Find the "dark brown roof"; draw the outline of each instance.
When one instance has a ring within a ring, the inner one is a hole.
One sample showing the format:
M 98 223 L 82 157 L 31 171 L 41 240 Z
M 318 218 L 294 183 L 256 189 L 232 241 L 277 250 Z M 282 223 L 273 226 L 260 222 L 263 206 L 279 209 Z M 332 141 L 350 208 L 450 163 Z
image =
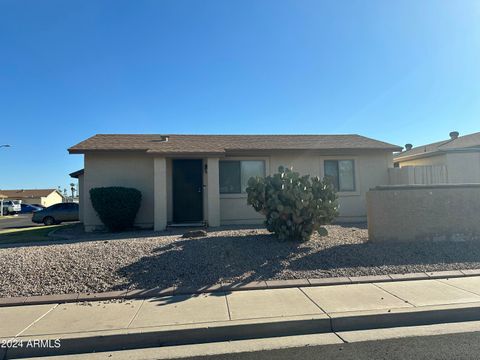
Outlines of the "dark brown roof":
M 55 189 L 21 189 L 17 190 L 0 190 L 0 193 L 8 198 L 13 199 L 21 199 L 34 198 L 45 197 L 49 195 L 53 192 L 58 191 Z
M 69 174 L 69 176 L 73 178 L 77 178 L 78 180 L 78 177 L 84 174 L 84 169 L 79 169 L 81 170 L 78 170 Z
M 430 156 L 449 151 L 464 150 L 480 150 L 480 132 L 469 134 L 470 135 L 461 136 L 455 139 L 450 139 L 437 142 L 412 148 L 411 150 L 405 151 L 395 155 L 395 160 L 400 161 L 419 157 Z
M 296 150 L 355 149 L 372 149 L 398 151 L 402 149 L 397 146 L 358 135 L 122 135 L 116 135 L 98 134 L 68 149 L 70 153 L 83 153 L 87 151 L 102 151 L 131 150 L 144 151 L 149 153 L 176 154 L 186 153 L 193 154 L 211 153 L 220 154 L 230 151 L 247 150 Z

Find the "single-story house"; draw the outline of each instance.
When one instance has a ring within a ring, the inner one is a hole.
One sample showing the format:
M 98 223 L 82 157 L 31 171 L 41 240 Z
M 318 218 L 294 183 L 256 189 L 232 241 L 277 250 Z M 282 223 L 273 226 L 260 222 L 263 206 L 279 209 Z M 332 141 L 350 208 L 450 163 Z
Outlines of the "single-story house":
M 445 183 L 480 183 L 480 132 L 475 133 L 463 136 L 459 136 L 458 131 L 454 131 L 449 134 L 449 139 L 425 145 L 414 147 L 410 144 L 404 145 L 406 150 L 394 155 L 394 166 L 402 168 L 407 167 L 418 167 L 427 166 L 444 167 L 445 171 L 444 180 Z
M 136 219 L 136 226 L 161 230 L 169 224 L 205 222 L 209 226 L 262 223 L 263 217 L 247 204 L 246 183 L 251 176 L 275 173 L 279 166 L 291 167 L 299 173 L 323 177 L 327 175 L 332 178 L 339 195 L 340 221 L 364 221 L 366 217 L 366 192 L 377 185 L 388 184 L 388 168 L 393 166 L 393 152 L 402 150 L 398 146 L 357 135 L 96 135 L 68 149 L 70 154 L 84 154 L 84 170 L 78 174 L 83 223 L 87 232 L 103 227 L 90 202 L 89 190 L 95 187 L 120 186 L 136 188 L 142 192 L 142 204 Z
M 54 204 L 61 203 L 64 201 L 63 195 L 55 189 L 19 189 L 17 190 L 0 190 L 2 194 L 6 196 L 6 199 L 11 200 L 20 200 L 24 203 L 33 204 L 39 204 L 46 207 L 50 206 Z

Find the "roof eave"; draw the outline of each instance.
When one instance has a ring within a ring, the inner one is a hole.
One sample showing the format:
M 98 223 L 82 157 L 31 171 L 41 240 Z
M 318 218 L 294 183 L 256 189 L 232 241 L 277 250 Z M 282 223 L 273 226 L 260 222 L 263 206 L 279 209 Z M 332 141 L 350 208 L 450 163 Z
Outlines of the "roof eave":
M 469 148 L 446 149 L 439 149 L 437 150 L 424 153 L 420 153 L 411 155 L 401 156 L 394 156 L 394 161 L 398 162 L 430 157 L 435 156 L 442 155 L 447 153 L 470 152 L 480 152 L 480 148 L 475 147 L 471 147 Z
M 207 156 L 210 155 L 215 156 L 224 155 L 229 152 L 252 152 L 259 151 L 257 152 L 274 151 L 328 151 L 335 150 L 360 151 L 364 150 L 373 151 L 389 151 L 394 152 L 402 150 L 402 147 L 394 146 L 390 147 L 346 147 L 324 148 L 259 148 L 239 149 L 231 148 L 220 151 L 166 151 L 142 149 L 81 149 L 69 148 L 68 150 L 69 154 L 83 154 L 95 152 L 144 152 L 148 154 L 169 156 L 176 155 L 203 155 Z
M 205 156 L 215 156 L 219 157 L 225 156 L 225 151 L 167 151 L 151 150 L 147 150 L 146 153 L 150 155 L 167 156 L 171 156 L 173 157 L 178 156 L 182 157 L 183 156 L 194 156 L 198 157 Z
M 81 170 L 78 170 L 69 174 L 69 176 L 73 178 L 77 178 L 78 180 L 78 177 L 84 174 L 84 169 L 79 169 Z
M 147 149 L 97 149 L 91 149 L 93 148 L 83 149 L 70 148 L 66 150 L 68 150 L 69 154 L 84 154 L 94 152 L 142 152 L 146 152 L 149 150 Z
M 421 158 L 425 158 L 444 154 L 446 151 L 441 150 L 438 150 L 434 151 L 416 154 L 403 156 L 394 156 L 394 161 L 399 162 L 403 161 L 407 161 Z

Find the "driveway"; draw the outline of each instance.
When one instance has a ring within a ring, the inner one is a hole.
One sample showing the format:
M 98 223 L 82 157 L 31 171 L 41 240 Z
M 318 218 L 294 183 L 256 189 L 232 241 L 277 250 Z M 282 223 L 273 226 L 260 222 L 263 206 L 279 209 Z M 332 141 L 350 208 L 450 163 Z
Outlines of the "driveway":
M 31 221 L 32 214 L 21 214 L 21 215 L 10 217 L 11 216 L 4 218 L 0 218 L 0 232 L 3 230 L 7 230 L 37 226 L 43 226 L 43 224 L 36 224 Z

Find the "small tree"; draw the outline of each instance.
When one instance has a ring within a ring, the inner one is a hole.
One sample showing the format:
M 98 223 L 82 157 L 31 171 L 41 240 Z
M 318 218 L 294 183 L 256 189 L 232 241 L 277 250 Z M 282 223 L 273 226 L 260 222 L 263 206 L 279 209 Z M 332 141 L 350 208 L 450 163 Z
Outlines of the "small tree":
M 323 225 L 330 223 L 338 214 L 337 196 L 331 183 L 328 179 L 321 179 L 317 177 L 301 176 L 297 173 L 281 166 L 273 176 L 261 177 L 253 177 L 249 179 L 247 188 L 248 204 L 253 206 L 255 210 L 266 216 L 265 224 L 268 230 L 276 235 L 279 240 L 307 241 L 314 231 L 319 231 Z
M 120 231 L 132 227 L 137 214 L 140 207 L 142 196 L 140 191 L 134 188 L 116 187 L 102 187 L 90 189 L 90 196 L 93 208 L 94 208 L 103 224 L 111 231 Z

